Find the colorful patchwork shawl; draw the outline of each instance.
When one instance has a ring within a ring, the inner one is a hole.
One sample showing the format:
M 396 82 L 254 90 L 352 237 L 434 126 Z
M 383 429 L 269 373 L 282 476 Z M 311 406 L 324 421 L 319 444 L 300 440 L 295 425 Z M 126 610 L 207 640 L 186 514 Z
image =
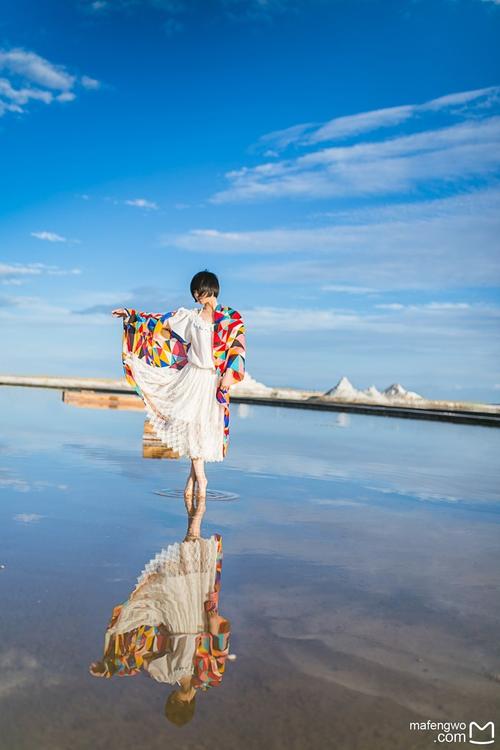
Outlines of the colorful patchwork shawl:
M 126 378 L 129 383 L 144 400 L 144 396 L 134 378 L 130 367 L 125 360 L 127 354 L 133 354 L 141 358 L 150 366 L 169 367 L 180 370 L 187 364 L 187 354 L 190 344 L 172 331 L 163 328 L 167 319 L 175 314 L 177 309 L 164 313 L 146 313 L 127 308 L 129 318 L 124 320 L 122 360 Z M 243 380 L 245 372 L 245 325 L 239 312 L 229 306 L 217 305 L 214 312 L 213 351 L 214 365 L 221 377 L 227 372 L 231 374 L 230 384 Z M 229 439 L 229 392 L 224 410 L 223 456 L 227 454 Z

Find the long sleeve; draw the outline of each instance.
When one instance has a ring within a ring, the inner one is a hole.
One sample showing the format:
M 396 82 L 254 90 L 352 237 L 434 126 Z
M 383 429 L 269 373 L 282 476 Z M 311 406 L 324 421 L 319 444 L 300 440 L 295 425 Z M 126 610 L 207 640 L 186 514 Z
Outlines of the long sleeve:
M 231 332 L 231 336 L 227 356 L 224 378 L 224 382 L 228 385 L 243 380 L 245 374 L 246 364 L 246 346 L 245 325 L 243 320 L 240 315 L 234 328 Z
M 192 311 L 184 307 L 179 307 L 174 314 L 168 318 L 168 324 L 171 330 L 185 341 L 190 343 L 191 335 L 191 321 L 192 317 L 191 315 Z
M 126 310 L 129 316 L 123 322 L 122 353 L 122 361 L 126 379 L 142 398 L 142 393 L 134 378 L 132 369 L 128 361 L 129 357 L 137 357 L 150 366 L 161 367 L 171 367 L 177 370 L 182 368 L 187 363 L 187 350 L 190 346 L 175 334 L 171 336 L 168 330 L 165 335 L 165 321 L 174 318 L 178 310 L 174 310 L 163 313 L 146 313 L 130 308 Z

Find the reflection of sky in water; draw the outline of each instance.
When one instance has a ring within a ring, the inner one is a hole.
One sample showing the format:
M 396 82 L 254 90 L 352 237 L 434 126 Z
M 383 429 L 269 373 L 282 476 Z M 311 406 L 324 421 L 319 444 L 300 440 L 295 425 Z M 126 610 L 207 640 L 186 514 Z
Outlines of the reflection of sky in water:
M 201 697 L 196 721 L 182 732 L 182 747 L 242 747 L 324 746 L 333 731 L 342 747 L 381 748 L 406 746 L 429 747 L 429 737 L 408 737 L 408 720 L 487 720 L 498 694 L 500 673 L 499 620 L 499 431 L 490 428 L 233 404 L 229 454 L 225 463 L 207 465 L 210 486 L 240 496 L 234 503 L 209 503 L 203 531 L 223 534 L 225 555 L 222 588 L 224 611 L 233 621 L 234 650 L 239 654 L 218 692 Z M 109 747 L 162 747 L 174 735 L 161 715 L 165 692 L 146 678 L 95 682 L 86 672 L 88 662 L 100 656 L 104 629 L 113 606 L 126 598 L 145 562 L 164 546 L 182 538 L 186 527 L 182 501 L 154 494 L 155 489 L 183 487 L 189 462 L 142 459 L 142 414 L 65 407 L 58 392 L 7 388 L 0 390 L 3 429 L 0 439 L 0 557 L 2 590 L 0 668 L 0 747 L 55 747 L 72 737 L 71 747 L 91 747 L 96 736 Z M 65 712 L 57 723 L 48 718 L 63 703 Z M 129 720 L 140 715 L 146 720 L 139 727 Z

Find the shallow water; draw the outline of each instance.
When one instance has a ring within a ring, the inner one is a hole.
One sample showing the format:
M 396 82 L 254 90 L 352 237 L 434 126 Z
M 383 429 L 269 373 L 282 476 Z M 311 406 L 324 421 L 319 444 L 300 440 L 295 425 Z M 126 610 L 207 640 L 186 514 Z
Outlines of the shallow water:
M 228 663 L 222 684 L 198 696 L 195 718 L 181 729 L 167 722 L 163 709 L 170 687 L 143 675 L 99 681 L 88 674 L 88 664 L 102 655 L 104 631 L 114 606 L 127 598 L 146 562 L 168 544 L 183 540 L 187 523 L 181 498 L 188 462 L 142 459 L 143 416 L 137 412 L 76 409 L 62 403 L 60 392 L 2 387 L 0 397 L 3 430 L 0 439 L 0 585 L 0 749 L 5 750 L 165 748 L 173 740 L 177 748 L 378 749 L 434 747 L 435 732 L 409 731 L 409 721 L 499 721 L 500 677 L 500 533 L 500 431 L 492 428 L 233 404 L 229 453 L 223 464 L 208 464 L 209 485 L 217 497 L 207 503 L 203 534 L 222 533 L 224 549 L 220 611 L 232 622 L 231 648 L 238 660 Z

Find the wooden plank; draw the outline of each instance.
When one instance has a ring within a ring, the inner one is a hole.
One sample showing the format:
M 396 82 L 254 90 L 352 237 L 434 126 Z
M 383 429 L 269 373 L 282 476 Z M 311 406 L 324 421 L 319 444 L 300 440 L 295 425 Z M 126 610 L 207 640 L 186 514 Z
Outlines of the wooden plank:
M 126 410 L 144 410 L 144 405 L 142 399 L 136 394 L 113 394 L 89 391 L 72 391 L 64 390 L 62 396 L 63 403 L 82 408 Z
M 174 459 L 181 458 L 179 454 L 175 452 L 168 446 L 159 440 L 150 422 L 146 419 L 144 424 L 143 439 L 143 458 L 162 459 Z

